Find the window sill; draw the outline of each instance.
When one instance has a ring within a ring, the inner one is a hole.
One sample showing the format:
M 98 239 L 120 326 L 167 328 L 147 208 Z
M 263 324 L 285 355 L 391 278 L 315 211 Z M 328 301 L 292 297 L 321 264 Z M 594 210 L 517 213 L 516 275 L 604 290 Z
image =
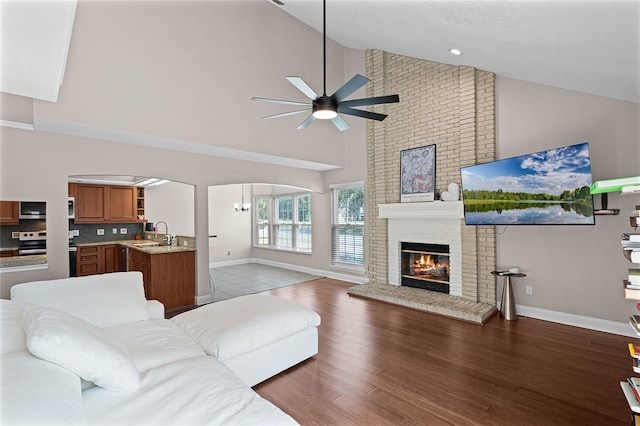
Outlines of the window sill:
M 258 245 L 254 245 L 253 248 L 256 249 L 262 249 L 276 251 L 292 253 L 296 254 L 311 255 L 313 251 L 309 250 L 305 250 L 288 248 L 273 246 Z

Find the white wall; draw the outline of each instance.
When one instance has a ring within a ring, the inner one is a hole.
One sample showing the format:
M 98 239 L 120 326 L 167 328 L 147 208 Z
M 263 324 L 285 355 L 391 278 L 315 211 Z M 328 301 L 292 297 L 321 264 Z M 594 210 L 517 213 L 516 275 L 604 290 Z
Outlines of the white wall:
M 322 87 L 322 35 L 264 0 L 249 1 L 143 2 L 78 2 L 63 86 L 57 103 L 39 101 L 34 103 L 34 117 L 38 125 L 77 131 L 131 136 L 144 135 L 163 138 L 162 143 L 182 142 L 184 146 L 197 142 L 203 150 L 213 147 L 248 151 L 339 166 L 344 166 L 344 142 L 347 134 L 337 132 L 332 123 L 315 121 L 306 132 L 295 129 L 307 116 L 303 114 L 272 120 L 261 120 L 261 116 L 299 109 L 272 103 L 251 101 L 252 96 L 303 101 L 309 100 L 284 77 L 297 74 L 318 92 Z M 344 83 L 344 48 L 328 39 L 327 48 L 327 87 L 336 89 Z M 309 145 L 324 146 L 321 150 L 308 149 Z M 362 119 L 346 117 L 348 123 Z
M 522 226 L 498 227 L 498 268 L 519 267 L 528 277 L 514 280 L 514 290 L 517 303 L 525 306 L 621 322 L 626 322 L 627 317 L 635 311 L 635 302 L 624 300 L 622 282 L 632 264 L 623 257 L 620 245 L 621 233 L 634 231 L 629 225 L 629 211 L 640 203 L 640 195 L 627 195 L 611 194 L 608 207 L 621 209 L 620 216 L 596 216 L 596 226 Z M 503 78 L 497 78 L 497 124 L 498 158 L 505 158 L 552 148 L 589 141 L 593 179 L 597 180 L 640 175 L 640 104 L 621 101 Z M 525 285 L 533 286 L 533 295 L 525 295 Z M 594 196 L 596 208 L 600 208 L 600 197 Z
M 365 180 L 366 120 L 345 116 L 352 129 L 341 133 L 329 122 L 316 122 L 302 132 L 295 129 L 304 117 L 295 116 L 276 120 L 261 120 L 260 116 L 282 111 L 282 105 L 251 102 L 250 96 L 258 96 L 304 100 L 304 96 L 283 77 L 300 74 L 312 87 L 322 88 L 322 35 L 263 0 L 235 2 L 82 2 L 78 4 L 64 81 L 57 103 L 36 101 L 3 93 L 1 118 L 35 124 L 35 131 L 0 128 L 0 199 L 40 199 L 48 202 L 48 270 L 2 274 L 0 297 L 7 297 L 12 283 L 68 277 L 66 200 L 68 175 L 127 175 L 159 177 L 195 186 L 194 223 L 197 248 L 198 296 L 208 296 L 209 234 L 209 186 L 253 182 L 298 186 L 314 191 L 314 224 L 318 230 L 314 238 L 314 254 L 302 257 L 270 252 L 272 260 L 324 269 L 329 263 L 328 198 L 324 195 L 330 182 Z M 364 53 L 343 48 L 329 40 L 327 87 L 338 88 L 357 70 L 364 73 Z M 247 150 L 280 157 L 343 167 L 331 173 L 209 155 L 210 148 Z M 28 158 L 34 172 L 26 176 L 19 159 Z M 164 149 L 176 141 L 191 152 Z M 110 141 L 109 137 L 128 135 L 129 144 Z M 57 133 L 75 129 L 75 136 Z
M 194 186 L 188 185 L 177 182 L 169 182 L 162 185 L 145 188 L 145 215 L 147 220 L 155 224 L 161 221 L 167 222 L 170 235 L 195 236 L 195 227 L 194 223 L 195 217 L 195 203 Z M 160 226 L 159 231 L 164 233 L 164 227 Z
M 209 187 L 208 191 L 209 197 L 209 236 L 216 236 L 209 239 L 210 252 L 209 257 L 209 263 L 215 263 L 248 259 L 252 258 L 252 216 L 254 212 L 253 203 L 249 212 L 235 211 L 232 203 L 241 203 L 241 185 L 222 185 Z M 246 203 L 252 203 L 251 185 L 244 185 L 244 197 Z

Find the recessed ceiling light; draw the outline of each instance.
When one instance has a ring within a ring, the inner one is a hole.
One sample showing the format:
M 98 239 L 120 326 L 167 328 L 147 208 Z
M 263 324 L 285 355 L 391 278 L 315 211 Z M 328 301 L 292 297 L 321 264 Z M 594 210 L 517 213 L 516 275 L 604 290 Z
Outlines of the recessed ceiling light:
M 449 50 L 450 53 L 457 56 L 462 55 L 462 52 L 458 49 L 457 49 L 454 48 Z

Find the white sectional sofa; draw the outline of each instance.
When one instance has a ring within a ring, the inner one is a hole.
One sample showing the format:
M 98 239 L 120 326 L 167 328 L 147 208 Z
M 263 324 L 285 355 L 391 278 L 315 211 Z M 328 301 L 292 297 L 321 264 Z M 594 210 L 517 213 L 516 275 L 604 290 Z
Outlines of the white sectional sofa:
M 229 425 L 296 424 L 295 420 L 252 390 L 251 386 L 317 353 L 317 327 L 321 320 L 316 313 L 297 304 L 267 295 L 253 295 L 205 306 L 166 321 L 162 303 L 145 300 L 141 273 L 127 272 L 20 284 L 11 288 L 11 300 L 0 300 L 1 349 L 0 354 L 0 425 L 63 425 L 86 424 L 122 425 Z

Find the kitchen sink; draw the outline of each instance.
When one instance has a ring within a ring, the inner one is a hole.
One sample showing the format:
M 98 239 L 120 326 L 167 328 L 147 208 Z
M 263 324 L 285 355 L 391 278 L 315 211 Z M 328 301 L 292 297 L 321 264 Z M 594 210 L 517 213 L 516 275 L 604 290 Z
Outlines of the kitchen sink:
M 157 242 L 142 242 L 140 243 L 134 243 L 133 245 L 136 247 L 153 247 L 158 246 L 161 244 Z

